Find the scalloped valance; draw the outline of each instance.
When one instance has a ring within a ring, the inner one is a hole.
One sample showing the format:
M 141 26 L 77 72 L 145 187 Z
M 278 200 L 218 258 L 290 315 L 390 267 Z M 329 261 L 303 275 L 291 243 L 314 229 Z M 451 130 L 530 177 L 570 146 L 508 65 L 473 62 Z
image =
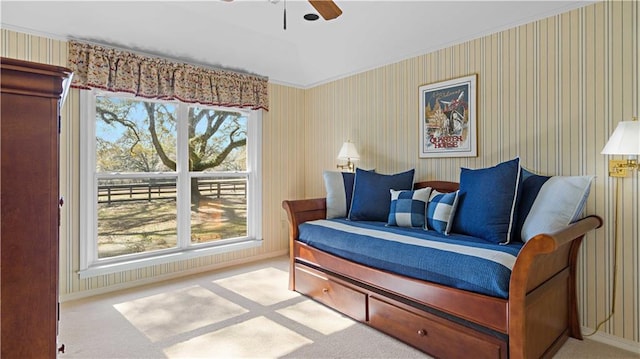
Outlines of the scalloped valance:
M 74 72 L 71 87 L 86 89 L 103 89 L 108 91 L 132 93 L 140 97 L 170 100 L 178 100 L 183 102 L 210 105 L 268 110 L 268 93 L 267 88 L 268 78 L 230 71 L 213 69 L 184 63 L 179 63 L 160 58 L 148 57 L 126 51 L 73 41 L 69 41 L 68 67 Z

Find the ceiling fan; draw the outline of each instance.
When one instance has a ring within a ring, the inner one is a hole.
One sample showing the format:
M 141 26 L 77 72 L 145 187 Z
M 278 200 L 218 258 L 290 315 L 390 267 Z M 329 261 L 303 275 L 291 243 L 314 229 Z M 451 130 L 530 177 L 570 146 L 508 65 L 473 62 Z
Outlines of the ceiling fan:
M 338 17 L 342 14 L 342 10 L 336 5 L 334 1 L 330 0 L 308 0 L 309 2 L 318 12 L 325 20 L 331 20 Z
M 337 6 L 333 0 L 307 0 L 316 10 L 324 20 L 330 20 L 334 19 L 338 17 L 342 14 L 342 10 Z M 286 0 L 284 0 L 285 5 L 284 10 L 284 28 L 286 31 Z M 280 0 L 268 0 L 272 3 L 276 4 Z M 234 0 L 221 0 L 227 2 L 231 2 Z M 315 18 L 317 19 L 317 15 Z

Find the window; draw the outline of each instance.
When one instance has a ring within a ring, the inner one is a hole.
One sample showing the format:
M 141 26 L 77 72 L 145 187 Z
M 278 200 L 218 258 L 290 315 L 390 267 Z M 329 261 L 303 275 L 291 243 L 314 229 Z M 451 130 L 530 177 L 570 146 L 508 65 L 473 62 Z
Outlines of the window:
M 218 252 L 245 248 L 260 244 L 261 234 L 260 152 L 261 124 L 260 112 L 136 98 L 130 95 L 82 91 L 82 113 L 87 115 L 81 122 L 81 278 Z

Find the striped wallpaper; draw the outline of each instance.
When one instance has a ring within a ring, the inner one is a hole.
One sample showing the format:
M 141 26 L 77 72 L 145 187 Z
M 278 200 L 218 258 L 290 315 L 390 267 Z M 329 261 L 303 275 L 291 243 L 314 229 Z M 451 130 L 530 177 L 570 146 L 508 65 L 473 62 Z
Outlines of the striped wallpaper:
M 279 203 L 284 199 L 324 196 L 321 170 L 335 168 L 337 153 L 343 141 L 351 138 L 363 158 L 357 165 L 386 173 L 416 168 L 416 179 L 458 180 L 459 167 L 479 168 L 520 156 L 523 165 L 534 171 L 551 175 L 596 175 L 585 212 L 600 214 L 605 220 L 604 227 L 587 235 L 580 254 L 578 288 L 581 323 L 592 330 L 610 312 L 614 253 L 614 215 L 617 208 L 619 217 L 618 284 L 615 316 L 603 326 L 599 335 L 633 348 L 640 344 L 640 242 L 639 175 L 618 180 L 607 177 L 607 159 L 600 151 L 618 122 L 638 114 L 638 43 L 640 39 L 638 2 L 613 1 L 594 4 L 566 13 L 308 89 L 269 84 L 270 111 L 263 116 L 263 168 L 264 174 L 263 225 L 264 245 L 258 248 L 189 260 L 81 280 L 76 273 L 79 267 L 79 92 L 72 90 L 64 106 L 61 157 L 61 193 L 66 198 L 61 231 L 61 255 L 60 292 L 64 300 L 284 253 L 288 250 L 286 217 Z M 418 159 L 418 86 L 473 73 L 478 74 L 478 158 Z M 66 42 L 2 29 L 1 56 L 66 66 Z M 616 207 L 615 188 L 620 191 Z
M 389 174 L 415 167 L 417 180 L 437 179 L 458 181 L 460 167 L 478 168 L 492 165 L 519 156 L 524 166 L 533 171 L 550 175 L 596 175 L 585 212 L 601 215 L 605 220 L 604 227 L 588 235 L 582 246 L 579 267 L 579 302 L 581 323 L 592 329 L 610 312 L 613 279 L 615 187 L 619 186 L 618 211 L 621 220 L 619 231 L 618 286 L 615 315 L 602 327 L 602 331 L 636 344 L 640 341 L 640 298 L 639 175 L 618 180 L 607 177 L 607 156 L 599 154 L 619 120 L 629 120 L 638 113 L 638 52 L 640 11 L 638 2 L 603 2 L 372 70 L 309 89 L 305 95 L 305 147 L 307 152 L 305 164 L 305 193 L 307 197 L 324 196 L 321 170 L 335 168 L 335 157 L 343 141 L 349 139 L 356 144 L 361 156 L 358 166 Z M 419 86 L 476 73 L 478 78 L 478 158 L 419 159 Z

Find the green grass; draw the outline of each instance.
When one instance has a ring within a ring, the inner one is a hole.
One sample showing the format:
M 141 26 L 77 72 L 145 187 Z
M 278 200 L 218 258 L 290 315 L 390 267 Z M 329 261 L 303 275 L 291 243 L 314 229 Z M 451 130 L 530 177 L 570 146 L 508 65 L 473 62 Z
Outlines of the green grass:
M 146 252 L 176 247 L 177 241 L 177 221 L 176 202 L 172 200 L 154 200 L 150 201 L 123 202 L 98 205 L 98 258 L 105 258 L 128 254 Z M 191 215 L 191 244 L 207 243 L 218 240 L 246 236 L 246 199 L 241 197 L 220 199 L 202 197 L 198 207 L 192 206 Z

